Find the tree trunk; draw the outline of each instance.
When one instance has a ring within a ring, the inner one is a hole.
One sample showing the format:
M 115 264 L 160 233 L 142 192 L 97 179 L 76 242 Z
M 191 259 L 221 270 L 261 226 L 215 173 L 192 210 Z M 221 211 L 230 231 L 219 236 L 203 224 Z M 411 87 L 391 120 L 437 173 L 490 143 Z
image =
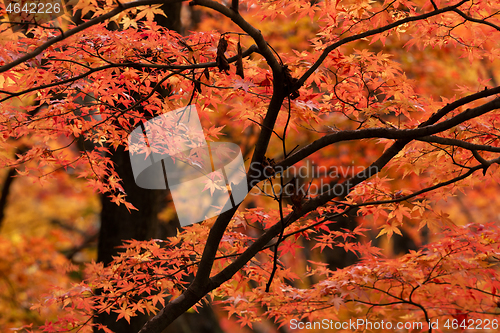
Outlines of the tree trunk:
M 148 240 L 152 238 L 163 238 L 174 235 L 177 229 L 170 226 L 160 228 L 158 214 L 167 204 L 167 191 L 143 189 L 136 185 L 133 175 L 128 151 L 125 151 L 124 147 L 119 147 L 113 154 L 111 158 L 115 165 L 115 169 L 122 181 L 123 188 L 127 195 L 126 199 L 136 207 L 138 211 L 133 210 L 129 212 L 125 206 L 112 203 L 107 196 L 102 196 L 101 225 L 98 244 L 98 261 L 107 264 L 112 261 L 112 257 L 118 253 L 118 246 L 122 245 L 123 241 L 132 239 L 139 240 Z M 100 323 L 117 333 L 126 333 L 137 332 L 147 320 L 148 316 L 140 314 L 131 318 L 130 323 L 122 319 L 117 322 L 117 314 L 112 312 L 110 314 L 102 313 L 97 315 L 95 322 Z M 156 16 L 159 24 L 171 30 L 180 31 L 181 23 L 180 19 L 181 3 L 164 5 L 162 7 L 168 18 Z M 170 234 L 165 234 L 165 230 L 169 230 Z M 180 223 L 176 221 L 176 228 Z

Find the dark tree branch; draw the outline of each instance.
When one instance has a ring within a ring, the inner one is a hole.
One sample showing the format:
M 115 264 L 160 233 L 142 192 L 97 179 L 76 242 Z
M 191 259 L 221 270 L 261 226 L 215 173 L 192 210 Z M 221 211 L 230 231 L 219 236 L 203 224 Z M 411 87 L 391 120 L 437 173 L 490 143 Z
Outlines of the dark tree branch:
M 433 120 L 435 122 L 441 117 L 435 117 L 439 112 L 432 116 L 432 121 L 428 121 L 421 124 L 425 126 L 414 129 L 373 128 L 367 129 L 347 131 L 341 131 L 327 135 L 315 141 L 301 149 L 281 162 L 277 163 L 278 167 L 287 168 L 302 160 L 310 155 L 331 144 L 346 141 L 375 138 L 400 139 L 415 139 L 424 138 L 444 131 L 454 127 L 465 121 L 478 117 L 484 114 L 500 108 L 500 97 L 475 108 L 468 109 L 457 115 L 449 119 L 430 126 Z
M 269 47 L 267 42 L 262 35 L 260 30 L 257 29 L 247 22 L 239 13 L 232 10 L 232 9 L 212 0 L 195 0 L 191 3 L 212 9 L 216 11 L 229 18 L 253 39 L 257 45 L 260 51 L 259 53 L 265 58 L 268 65 L 269 65 L 273 72 L 281 72 L 281 67 L 274 55 Z
M 288 226 L 301 217 L 337 197 L 344 197 L 357 185 L 376 174 L 413 139 L 429 136 L 451 128 L 463 122 L 491 111 L 500 108 L 500 97 L 478 107 L 466 110 L 450 119 L 437 123 L 444 116 L 458 107 L 478 99 L 493 95 L 500 92 L 500 88 L 495 88 L 463 98 L 446 106 L 415 129 L 405 130 L 381 128 L 339 132 L 321 138 L 282 161 L 279 165 L 289 167 L 317 151 L 331 144 L 342 141 L 381 137 L 398 140 L 385 151 L 367 170 L 375 170 L 373 174 L 362 171 L 343 183 L 335 185 L 332 189 L 311 200 L 306 201 L 301 209 L 297 209 L 282 219 Z M 143 326 L 139 333 L 159 333 L 181 314 L 186 311 L 211 291 L 230 279 L 236 273 L 276 236 L 282 231 L 283 225 L 279 222 L 271 227 L 221 272 L 209 278 L 220 240 L 230 220 L 238 207 L 234 207 L 219 216 L 209 234 L 196 277 L 193 282 L 181 296 L 170 302 L 154 317 Z M 264 49 L 260 46 L 264 40 L 259 32 L 245 30 L 241 17 L 226 7 L 210 0 L 196 0 L 195 4 L 202 5 L 214 9 L 227 16 L 253 37 L 273 71 L 273 94 L 251 164 L 262 162 L 279 112 L 286 95 L 282 84 L 284 79 L 282 70 L 277 68 L 275 63 L 271 63 L 268 58 L 276 61 L 266 45 Z M 452 10 L 467 1 L 463 0 L 458 4 L 422 15 L 403 19 L 385 27 L 369 31 L 365 33 L 345 38 L 326 49 L 317 61 L 301 78 L 296 87 L 300 87 L 305 81 L 319 66 L 331 51 L 343 44 L 388 30 L 405 23 L 425 19 Z M 264 178 L 252 169 L 249 175 L 249 182 L 251 187 Z M 435 186 L 446 186 L 440 183 Z
M 239 11 L 239 0 L 232 0 L 231 9 L 236 13 L 240 12 Z
M 433 1 L 435 0 L 430 0 L 431 3 L 434 9 L 434 10 L 438 10 L 438 8 L 435 2 Z
M 190 287 L 190 292 L 194 294 L 205 295 L 205 291 L 209 278 L 210 274 L 219 244 L 229 222 L 239 206 L 239 204 L 234 208 L 229 210 L 218 216 L 216 221 L 209 234 L 202 257 L 196 277 Z M 274 126 L 279 111 L 285 97 L 283 87 L 279 87 L 275 83 L 275 91 L 272 97 L 264 123 L 256 145 L 256 149 L 254 153 L 251 165 L 260 165 L 263 159 L 273 131 L 271 130 Z M 259 177 L 255 173 L 254 168 L 251 168 L 248 178 L 253 179 Z
M 270 140 L 277 117 L 282 105 L 285 95 L 283 84 L 283 74 L 281 65 L 278 62 L 260 31 L 252 26 L 239 15 L 226 6 L 211 0 L 195 0 L 194 4 L 203 6 L 214 10 L 233 20 L 240 28 L 253 38 L 259 49 L 260 53 L 266 60 L 273 72 L 273 95 L 270 102 L 266 116 L 264 120 L 261 132 L 258 138 L 252 160 L 252 165 L 256 165 L 262 162 Z M 236 211 L 239 205 L 218 216 L 216 221 L 209 234 L 196 277 L 194 279 L 189 289 L 189 298 L 193 295 L 198 295 L 199 299 L 204 296 L 218 246 L 228 224 L 230 220 Z M 251 178 L 256 177 L 252 171 L 247 175 Z M 144 327 L 148 326 L 148 322 Z
M 181 314 L 199 301 L 202 297 L 228 280 L 259 252 L 264 247 L 275 237 L 280 233 L 283 227 L 282 223 L 278 222 L 271 227 L 262 235 L 245 251 L 222 271 L 211 278 L 207 279 L 205 284 L 196 286 L 192 283 L 182 295 L 166 305 L 158 314 L 146 323 L 139 333 L 159 333 Z M 316 199 L 307 201 L 301 210 L 295 210 L 284 218 L 287 226 L 294 222 L 299 218 L 307 213 L 316 209 L 322 202 L 326 202 L 336 197 L 342 197 L 348 194 L 353 187 L 372 176 L 364 172 L 361 172 L 342 184 L 337 185 L 340 191 L 328 192 L 324 194 Z M 402 150 L 409 140 L 402 140 L 395 143 L 389 148 L 371 165 L 369 169 L 374 170 L 380 170 L 395 156 Z M 219 223 L 219 217 L 210 233 L 205 250 L 210 246 L 216 247 L 219 245 L 210 244 L 210 238 L 215 227 L 222 228 L 222 223 Z M 234 213 L 235 209 L 231 212 L 223 213 L 220 217 L 224 215 L 229 216 L 228 221 Z M 202 266 L 204 258 L 202 257 L 200 264 L 200 268 L 197 275 L 198 276 Z M 227 224 L 226 222 L 223 230 L 217 230 L 223 233 Z
M 143 63 L 127 62 L 125 63 L 113 63 L 95 68 L 91 68 L 86 72 L 77 76 L 68 79 L 39 86 L 17 92 L 11 92 L 0 90 L 0 93 L 8 94 L 8 96 L 0 100 L 2 102 L 11 98 L 23 95 L 30 92 L 49 88 L 74 82 L 78 80 L 83 79 L 93 73 L 112 68 L 131 68 L 138 69 L 149 68 L 171 70 L 178 70 L 180 71 L 194 69 L 209 68 L 216 67 L 216 62 L 211 62 L 188 65 L 167 65 Z M 247 57 L 253 53 L 258 51 L 257 45 L 253 45 L 243 52 L 242 57 Z M 228 59 L 229 64 L 237 61 L 237 56 L 233 56 Z
M 477 161 L 479 161 L 482 165 L 487 167 L 487 166 L 491 165 L 491 162 L 486 161 L 476 150 L 472 150 L 472 153 L 474 157 L 475 157 Z
M 379 205 L 383 204 L 396 203 L 408 200 L 423 194 L 430 192 L 439 188 L 453 184 L 461 180 L 465 179 L 471 175 L 476 171 L 480 170 L 485 167 L 481 164 L 471 168 L 465 173 L 461 175 L 448 180 L 420 190 L 404 196 L 398 197 L 397 199 L 385 200 L 381 200 L 369 202 L 365 202 L 358 204 L 349 205 L 350 208 L 356 208 L 366 206 Z M 496 163 L 496 164 L 500 163 L 500 158 L 498 158 L 485 162 L 489 165 Z
M 460 10 L 456 8 L 453 11 L 465 19 L 465 20 L 477 23 L 486 25 L 491 27 L 499 31 L 500 31 L 500 26 L 494 24 L 485 20 L 486 19 L 480 19 L 474 18 L 465 14 L 465 13 Z
M 7 64 L 0 67 L 0 73 L 4 72 L 35 57 L 40 54 L 51 46 L 69 37 L 87 29 L 92 26 L 96 25 L 105 21 L 125 10 L 136 7 L 155 4 L 169 4 L 186 1 L 184 0 L 139 0 L 137 1 L 132 1 L 118 6 L 106 14 L 100 16 L 90 20 L 51 39 L 41 45 L 31 52 Z
M 448 138 L 444 138 L 436 136 L 425 136 L 427 137 L 416 138 L 415 140 L 424 142 L 435 143 L 437 144 L 451 146 L 463 148 L 472 151 L 474 150 L 494 152 L 500 153 L 500 147 L 496 147 L 487 145 L 482 145 L 470 143 L 462 140 Z
M 407 23 L 426 19 L 446 12 L 453 11 L 469 0 L 462 0 L 457 4 L 417 16 L 407 17 L 382 27 L 370 30 L 363 33 L 354 35 L 344 38 L 333 44 L 325 48 L 321 55 L 306 73 L 305 72 L 295 85 L 295 90 L 301 87 L 310 76 L 314 73 L 327 57 L 329 53 L 341 46 L 350 42 L 372 36 L 392 29 Z
M 14 167 L 10 167 L 12 168 L 9 168 L 2 187 L 0 199 L 0 228 L 2 227 L 5 215 L 5 211 L 7 204 L 7 200 L 10 189 L 13 182 L 16 171 Z
M 10 166 L 8 170 L 3 186 L 1 190 L 0 203 L 0 230 L 4 220 L 7 203 L 8 196 L 13 182 L 16 174 L 15 166 Z M 24 145 L 17 148 L 14 154 L 16 156 L 19 154 L 23 154 L 30 149 Z
M 258 138 L 252 160 L 252 165 L 256 165 L 262 163 L 266 151 L 273 132 L 273 128 L 285 97 L 284 84 L 284 79 L 282 67 L 276 58 L 271 49 L 259 30 L 248 23 L 240 14 L 235 12 L 229 8 L 217 2 L 210 0 L 193 0 L 194 4 L 210 8 L 220 13 L 229 18 L 254 40 L 259 49 L 259 53 L 265 58 L 267 63 L 273 72 L 273 94 L 262 127 L 261 132 Z M 252 170 L 248 178 L 257 178 Z M 198 282 L 196 278 L 194 283 Z
M 492 110 L 500 108 L 500 97 L 475 108 L 467 110 L 450 119 L 434 125 L 441 117 L 434 115 L 419 128 L 411 130 L 374 129 L 378 134 L 385 133 L 399 139 L 389 148 L 367 170 L 375 170 L 374 174 L 363 171 L 341 184 L 336 185 L 329 191 L 316 198 L 305 202 L 300 211 L 294 211 L 284 218 L 288 225 L 308 213 L 325 204 L 336 197 L 346 196 L 353 187 L 377 173 L 415 137 L 437 133 L 452 127 L 466 120 L 479 116 Z M 222 271 L 213 277 L 204 281 L 209 283 L 197 286 L 191 285 L 183 295 L 167 305 L 162 311 L 144 326 L 141 332 L 159 332 L 176 318 L 176 313 L 180 309 L 188 309 L 198 301 L 208 292 L 216 288 L 228 280 L 250 260 L 257 253 L 282 231 L 282 223 L 277 223 L 270 228 L 243 253 Z M 467 177 L 475 171 L 484 166 L 480 165 L 471 169 L 465 174 L 449 181 L 438 184 L 433 187 L 414 193 L 406 198 L 414 197 L 426 191 L 447 185 Z M 219 217 L 214 227 L 218 227 L 217 234 L 222 234 L 234 211 L 229 211 Z M 303 154 L 303 149 L 281 163 L 284 165 L 293 165 L 292 158 L 297 158 L 296 154 L 301 156 L 300 160 L 311 154 Z M 219 243 L 213 244 L 210 240 L 211 232 L 205 249 L 212 247 L 211 251 L 216 251 Z M 354 136 L 359 136 L 359 132 L 365 132 L 369 133 L 372 129 L 367 130 L 349 131 Z M 346 139 L 345 133 L 336 133 L 331 136 L 339 136 L 337 142 L 341 139 Z M 204 258 L 199 265 L 201 269 Z M 469 96 L 464 100 L 469 101 Z M 217 223 L 219 220 L 224 223 Z M 283 163 L 288 160 L 289 163 Z M 321 139 L 312 144 L 313 145 Z M 210 267 L 213 262 L 213 258 Z
M 493 162 L 494 161 L 488 161 L 483 158 L 476 150 L 472 150 L 472 153 L 476 160 L 480 162 L 482 166 L 483 171 L 483 175 L 486 175 L 487 170 Z
M 442 118 L 455 109 L 459 107 L 477 100 L 488 97 L 493 96 L 500 93 L 500 86 L 493 88 L 489 89 L 485 89 L 476 93 L 468 95 L 453 102 L 448 104 L 441 109 L 435 113 L 425 122 L 419 125 L 419 127 L 424 127 L 435 123 Z

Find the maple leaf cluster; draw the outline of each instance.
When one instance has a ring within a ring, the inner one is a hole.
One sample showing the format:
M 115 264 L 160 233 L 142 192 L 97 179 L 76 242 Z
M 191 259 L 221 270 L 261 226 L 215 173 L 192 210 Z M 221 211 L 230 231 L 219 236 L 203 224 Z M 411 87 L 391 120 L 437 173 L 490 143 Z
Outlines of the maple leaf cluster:
M 76 27 L 66 15 L 48 25 L 30 24 L 24 31 L 12 29 L 11 24 L 3 21 L 0 54 L 0 166 L 43 184 L 60 181 L 59 171 L 84 180 L 94 191 L 109 196 L 112 202 L 134 210 L 110 156 L 123 146 L 133 154 L 177 154 L 179 160 L 200 165 L 199 149 L 185 155 L 180 147 L 196 148 L 203 140 L 214 141 L 223 135 L 242 146 L 251 190 L 244 202 L 213 220 L 190 226 L 169 239 L 144 241 L 128 240 L 111 264 L 88 263 L 79 282 L 67 292 L 57 289 L 33 310 L 59 305 L 61 311 L 39 328 L 43 331 L 107 328 L 92 320 L 97 314 L 112 313 L 125 322 L 140 314 L 151 317 L 141 332 L 159 332 L 176 318 L 167 315 L 175 308 L 196 309 L 204 302 L 214 302 L 242 325 L 252 327 L 265 321 L 286 325 L 292 318 L 313 321 L 321 317 L 339 321 L 352 317 L 429 322 L 432 318 L 455 317 L 493 318 L 498 311 L 498 234 L 497 195 L 486 200 L 480 191 L 498 191 L 500 79 L 495 71 L 499 62 L 500 5 L 494 1 L 441 0 L 361 1 L 233 1 L 231 5 L 210 0 L 194 0 L 183 8 L 198 7 L 204 19 L 195 30 L 181 34 L 157 25 L 154 17 L 165 14 L 160 7 L 170 1 L 139 1 L 135 2 L 89 1 L 71 2 L 72 13 L 86 18 Z M 202 133 L 190 133 L 178 123 L 159 116 L 195 104 L 205 129 Z M 152 119 L 148 146 L 127 143 L 130 133 Z M 346 268 L 325 263 L 328 250 L 355 257 Z M 228 191 L 222 173 L 215 172 L 204 186 L 213 195 L 216 190 Z M 398 237 L 411 239 L 415 250 L 408 245 L 403 254 L 390 252 Z M 214 150 L 216 157 L 228 156 L 229 150 Z M 348 213 L 352 215 L 350 227 L 341 223 Z M 301 169 L 322 171 L 301 176 Z M 288 199 L 284 192 L 293 182 L 293 190 Z

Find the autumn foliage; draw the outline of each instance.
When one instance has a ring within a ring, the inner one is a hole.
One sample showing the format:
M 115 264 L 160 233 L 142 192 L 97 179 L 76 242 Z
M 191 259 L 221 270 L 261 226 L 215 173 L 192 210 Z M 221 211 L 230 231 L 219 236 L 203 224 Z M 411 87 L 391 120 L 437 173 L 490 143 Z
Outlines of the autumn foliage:
M 53 193 L 63 192 L 69 203 L 75 195 L 88 205 L 63 214 L 68 221 L 79 220 L 78 228 L 94 230 L 87 212 L 97 210 L 87 189 L 69 194 L 84 182 L 91 190 L 135 211 L 109 155 L 127 144 L 130 132 L 151 118 L 188 105 L 196 105 L 207 141 L 237 142 L 243 152 L 250 192 L 242 203 L 215 218 L 185 227 L 169 239 L 127 240 L 110 265 L 88 260 L 73 265 L 57 253 L 75 238 L 53 230 L 44 232 L 44 238 L 6 236 L 0 268 L 0 282 L 25 293 L 23 306 L 40 316 L 16 314 L 0 327 L 49 332 L 72 330 L 109 329 L 92 319 L 99 313 L 114 313 L 125 322 L 142 313 L 150 317 L 140 332 L 161 332 L 179 316 L 208 302 L 248 329 L 262 324 L 277 329 L 295 319 L 308 321 L 360 319 L 425 323 L 420 331 L 434 331 L 427 323 L 454 319 L 460 324 L 499 320 L 499 228 L 498 218 L 500 73 L 500 2 L 487 0 L 299 1 L 231 1 L 195 0 L 183 3 L 183 23 L 187 28 L 183 34 L 162 27 L 155 20 L 164 13 L 159 6 L 180 1 L 139 0 L 125 3 L 109 1 L 76 1 L 67 3 L 68 13 L 47 23 L 33 23 L 22 29 L 14 29 L 16 22 L 1 22 L 0 51 L 0 162 L 6 179 L 30 179 L 21 183 L 29 202 L 48 203 L 43 185 Z M 328 262 L 326 252 L 336 250 L 336 256 L 354 255 L 354 260 L 343 266 Z M 213 179 L 206 191 L 229 191 L 222 179 Z M 6 221 L 26 210 L 17 203 L 8 203 L 13 207 Z M 36 294 L 25 281 L 36 278 L 43 287 Z M 54 256 L 28 259 L 42 253 L 45 246 Z M 168 217 L 175 213 L 171 205 L 162 213 Z M 309 170 L 306 174 L 289 174 L 294 170 Z M 397 239 L 408 241 L 396 250 Z M 78 15 L 84 18 L 76 25 L 72 20 Z M 32 269 L 31 278 L 19 272 Z M 194 23 L 194 12 L 202 18 Z

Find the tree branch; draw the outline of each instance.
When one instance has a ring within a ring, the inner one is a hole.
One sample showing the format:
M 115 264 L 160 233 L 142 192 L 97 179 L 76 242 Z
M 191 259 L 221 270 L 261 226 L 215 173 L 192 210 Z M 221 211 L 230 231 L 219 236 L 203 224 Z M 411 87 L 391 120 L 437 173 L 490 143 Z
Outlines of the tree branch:
M 299 218 L 325 204 L 336 197 L 346 196 L 352 188 L 376 174 L 414 138 L 423 137 L 443 131 L 475 117 L 479 116 L 492 110 L 500 108 L 500 97 L 478 107 L 467 110 L 450 119 L 441 122 L 434 125 L 440 118 L 436 114 L 444 114 L 442 110 L 434 115 L 420 125 L 427 125 L 416 129 L 406 130 L 380 128 L 341 132 L 328 135 L 312 143 L 278 164 L 282 166 L 290 166 L 294 164 L 320 149 L 332 143 L 349 140 L 381 137 L 399 139 L 381 155 L 369 168 L 362 171 L 341 184 L 337 184 L 328 191 L 313 199 L 306 201 L 300 211 L 295 210 L 284 218 L 288 225 L 294 222 Z M 183 299 L 169 303 L 161 312 L 147 323 L 140 332 L 159 333 L 176 318 L 175 314 L 182 308 L 187 310 L 209 292 L 228 280 L 252 258 L 264 246 L 281 232 L 282 227 L 281 223 L 277 223 L 270 228 L 243 253 L 223 270 L 212 278 L 208 278 L 211 270 L 219 242 L 230 220 L 237 208 L 236 207 L 220 215 L 210 232 L 195 281 L 188 288 Z M 464 175 L 451 181 L 457 181 L 470 175 L 474 171 L 484 166 L 480 165 L 474 168 Z M 449 184 L 445 183 L 434 185 L 441 187 Z M 472 96 L 468 96 L 462 101 L 469 101 Z M 447 113 L 453 110 L 446 107 Z M 420 193 L 416 192 L 410 196 L 415 196 Z M 374 170 L 374 174 L 370 174 L 371 170 Z
M 247 22 L 237 11 L 233 11 L 232 9 L 225 6 L 220 3 L 210 0 L 194 0 L 193 3 L 204 7 L 212 9 L 216 11 L 229 18 L 245 32 L 251 37 L 253 38 L 259 49 L 261 54 L 263 55 L 273 72 L 281 72 L 281 67 L 268 45 L 268 44 L 262 35 L 260 30 L 257 29 Z
M 10 191 L 11 186 L 14 180 L 14 177 L 16 173 L 16 171 L 14 167 L 10 167 L 8 171 L 4 182 L 1 190 L 0 203 L 0 229 L 3 224 L 7 202 L 8 195 Z
M 205 284 L 196 286 L 191 284 L 183 295 L 166 305 L 156 316 L 149 320 L 138 333 L 159 333 L 181 314 L 199 301 L 206 294 L 228 280 L 235 274 L 265 246 L 275 237 L 280 233 L 283 227 L 282 223 L 278 222 L 271 227 L 262 235 L 246 250 L 230 264 L 219 273 L 207 280 Z M 301 210 L 295 210 L 284 218 L 287 226 L 294 222 L 299 218 L 309 212 L 315 209 L 324 201 L 326 202 L 335 197 L 347 195 L 352 187 L 373 176 L 362 171 L 347 181 L 339 185 L 342 192 L 339 194 L 336 190 L 334 193 L 328 192 L 316 199 L 307 201 Z M 400 140 L 395 143 L 389 148 L 370 166 L 369 170 L 380 170 L 396 155 L 402 150 L 409 140 Z M 223 226 L 218 219 L 211 231 L 205 249 L 204 256 L 209 245 L 217 250 L 218 244 L 209 244 L 210 238 L 213 234 L 214 228 L 220 229 L 224 226 L 224 231 L 227 223 Z M 227 212 L 220 215 L 232 216 L 234 212 Z M 203 262 L 203 257 L 197 276 L 198 278 Z
M 471 151 L 476 150 L 494 152 L 500 153 L 500 147 L 495 147 L 487 145 L 482 145 L 470 143 L 462 140 L 448 138 L 444 138 L 436 136 L 427 136 L 425 137 L 417 138 L 414 140 L 425 142 L 434 143 L 442 145 L 453 146 L 463 148 Z
M 239 11 L 239 0 L 232 0 L 231 9 L 236 13 L 240 12 Z
M 384 32 L 407 23 L 426 19 L 446 12 L 453 11 L 469 0 L 462 0 L 457 4 L 417 16 L 407 17 L 382 27 L 374 29 L 358 34 L 344 38 L 333 44 L 325 48 L 323 52 L 312 66 L 302 76 L 295 85 L 295 90 L 300 88 L 305 82 L 316 70 L 321 65 L 328 55 L 331 52 L 337 48 L 347 43 L 358 40 Z
M 278 167 L 286 168 L 302 160 L 310 155 L 331 144 L 346 141 L 374 138 L 399 139 L 414 139 L 423 138 L 447 130 L 456 126 L 463 122 L 500 108 L 500 97 L 475 108 L 468 109 L 457 115 L 449 119 L 433 125 L 430 124 L 439 120 L 440 116 L 436 116 L 437 114 L 442 115 L 441 111 L 437 112 L 427 121 L 420 125 L 429 125 L 412 129 L 374 128 L 367 129 L 336 132 L 325 136 L 315 141 L 299 150 L 294 154 L 277 164 Z M 445 109 L 446 113 L 451 112 L 447 106 L 441 110 Z M 494 88 L 500 90 L 500 88 Z M 252 183 L 251 185 L 257 185 Z
M 120 13 L 121 12 L 131 8 L 147 5 L 158 4 L 167 4 L 181 2 L 186 0 L 137 0 L 139 1 L 134 1 L 118 6 L 106 14 L 100 16 L 90 20 L 51 39 L 41 45 L 31 52 L 7 64 L 0 67 L 0 73 L 4 72 L 35 57 L 51 46 L 69 37 L 87 29 L 92 26 L 96 25 L 105 21 Z
M 239 206 L 234 207 L 219 215 L 209 234 L 196 277 L 193 282 L 181 296 L 170 302 L 154 317 L 143 326 L 139 333 L 159 333 L 181 314 L 189 309 L 208 293 L 227 281 L 235 274 L 275 237 L 282 231 L 284 221 L 288 226 L 301 217 L 337 197 L 344 197 L 357 185 L 376 174 L 410 142 L 416 138 L 427 137 L 453 127 L 464 121 L 478 116 L 500 107 L 500 97 L 473 109 L 469 109 L 447 120 L 436 124 L 441 118 L 458 107 L 476 99 L 482 98 L 500 92 L 500 88 L 487 91 L 484 95 L 472 95 L 446 106 L 415 129 L 407 130 L 380 128 L 341 132 L 328 135 L 312 143 L 281 162 L 281 166 L 291 166 L 315 152 L 333 143 L 350 140 L 382 137 L 398 140 L 390 147 L 368 168 L 369 172 L 365 169 L 341 184 L 336 185 L 328 191 L 313 199 L 306 201 L 301 209 L 295 210 L 271 227 L 230 264 L 217 274 L 210 278 L 213 264 L 220 241 L 230 220 Z M 262 161 L 268 146 L 278 114 L 286 95 L 283 86 L 283 69 L 271 52 L 260 32 L 249 24 L 237 13 L 225 6 L 210 0 L 194 0 L 193 3 L 213 9 L 230 18 L 254 39 L 260 51 L 273 71 L 273 95 L 264 120 L 252 160 L 254 166 Z M 346 43 L 383 32 L 409 22 L 421 20 L 452 10 L 458 7 L 468 0 L 464 0 L 455 5 L 421 15 L 403 19 L 387 26 L 345 38 L 327 48 L 315 63 L 300 79 L 294 88 L 298 89 L 326 58 L 329 52 Z M 263 179 L 253 167 L 249 173 L 249 184 Z
M 500 31 L 500 26 L 494 24 L 483 19 L 477 19 L 467 15 L 459 9 L 455 8 L 453 11 L 465 19 L 465 20 L 477 23 L 486 25 L 491 27 L 499 31 Z
M 177 70 L 185 70 L 207 68 L 216 67 L 216 62 L 211 62 L 188 65 L 166 65 L 143 63 L 137 63 L 132 62 L 128 63 L 113 63 L 95 68 L 91 68 L 86 72 L 77 76 L 57 82 L 51 83 L 28 89 L 16 93 L 0 90 L 0 92 L 10 95 L 0 100 L 2 102 L 11 98 L 23 95 L 30 92 L 53 87 L 73 82 L 85 78 L 91 74 L 100 71 L 112 68 L 133 68 L 137 69 L 148 68 L 162 69 Z M 243 52 L 242 57 L 246 57 L 259 50 L 256 45 L 251 45 L 248 49 Z M 229 64 L 237 60 L 237 56 L 233 56 L 228 59 Z

